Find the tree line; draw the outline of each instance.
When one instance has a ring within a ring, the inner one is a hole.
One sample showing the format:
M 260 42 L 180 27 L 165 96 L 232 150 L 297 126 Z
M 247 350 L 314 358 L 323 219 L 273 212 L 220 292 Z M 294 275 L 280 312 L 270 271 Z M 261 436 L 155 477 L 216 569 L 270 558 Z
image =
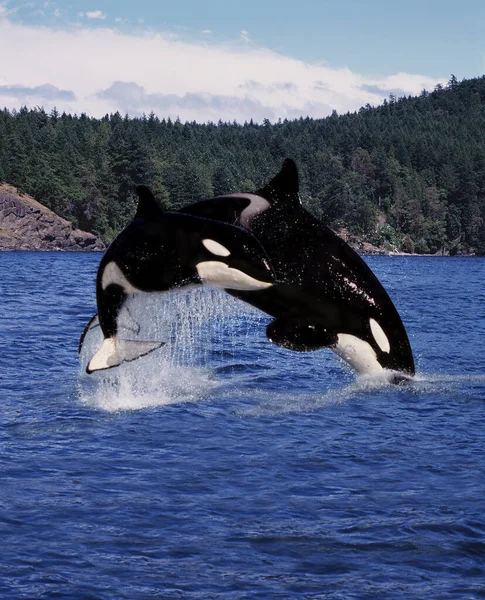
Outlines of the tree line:
M 223 193 L 255 190 L 277 173 L 285 157 L 294 158 L 300 170 L 302 202 L 333 229 L 343 227 L 367 241 L 385 247 L 420 253 L 463 252 L 485 253 L 485 77 L 459 81 L 453 75 L 448 83 L 416 97 L 391 97 L 378 107 L 365 106 L 356 112 L 319 119 L 303 118 L 272 123 L 182 123 L 150 114 L 137 119 L 115 113 L 98 119 L 82 115 L 59 114 L 55 109 L 49 114 L 42 109 L 0 110 L 0 179 L 19 188 L 84 230 L 90 231 L 109 242 L 127 223 L 135 212 L 135 185 L 146 184 L 172 210 L 188 203 Z

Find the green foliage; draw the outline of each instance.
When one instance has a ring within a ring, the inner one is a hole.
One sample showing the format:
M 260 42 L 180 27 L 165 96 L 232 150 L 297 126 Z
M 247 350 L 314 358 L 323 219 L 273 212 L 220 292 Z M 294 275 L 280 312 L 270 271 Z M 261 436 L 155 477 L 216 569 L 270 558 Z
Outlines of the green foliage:
M 176 208 L 199 199 L 225 193 L 256 190 L 278 171 L 286 155 L 297 161 L 300 170 L 302 199 L 308 208 L 333 228 L 343 227 L 373 243 L 410 252 L 485 252 L 485 77 L 458 82 L 452 75 L 448 84 L 416 97 L 398 98 L 392 96 L 378 108 L 367 106 L 357 112 L 315 120 L 308 118 L 271 124 L 266 118 L 262 124 L 212 123 L 200 124 L 160 119 L 153 114 L 134 120 L 116 113 L 97 119 L 24 108 L 17 111 L 0 110 L 0 179 L 16 186 L 81 227 L 110 241 L 135 213 L 135 186 L 142 183 L 150 187 L 167 208 Z

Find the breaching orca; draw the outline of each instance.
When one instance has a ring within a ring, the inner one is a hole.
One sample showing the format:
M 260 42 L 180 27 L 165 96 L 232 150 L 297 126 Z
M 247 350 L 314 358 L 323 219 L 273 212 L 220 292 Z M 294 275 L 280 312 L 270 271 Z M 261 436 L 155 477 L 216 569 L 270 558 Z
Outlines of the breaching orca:
M 205 284 L 236 291 L 250 291 L 266 289 L 272 286 L 275 281 L 274 273 L 267 255 L 255 236 L 244 228 L 202 217 L 180 213 L 164 212 L 146 186 L 138 186 L 139 203 L 135 217 L 111 244 L 102 259 L 97 273 L 96 294 L 98 313 L 87 325 L 80 339 L 80 349 L 86 333 L 92 327 L 100 326 L 104 337 L 103 343 L 90 361 L 86 369 L 88 373 L 117 366 L 123 362 L 129 362 L 147 354 L 160 347 L 164 341 L 141 341 L 124 339 L 119 334 L 119 315 L 128 298 L 140 291 L 161 292 L 188 285 Z M 127 328 L 136 330 L 137 324 L 128 324 Z
M 295 351 L 306 351 L 326 347 L 330 348 L 361 373 L 375 374 L 385 370 L 402 373 L 394 377 L 395 382 L 414 374 L 414 361 L 407 334 L 397 310 L 381 284 L 364 260 L 346 243 L 331 230 L 302 207 L 299 192 L 299 183 L 296 165 L 292 160 L 286 159 L 280 172 L 263 188 L 252 194 L 240 193 L 221 196 L 195 203 L 180 210 L 184 214 L 211 219 L 240 226 L 254 234 L 266 251 L 276 274 L 277 284 L 259 291 L 227 290 L 231 293 L 276 318 L 267 327 L 266 335 L 273 343 Z

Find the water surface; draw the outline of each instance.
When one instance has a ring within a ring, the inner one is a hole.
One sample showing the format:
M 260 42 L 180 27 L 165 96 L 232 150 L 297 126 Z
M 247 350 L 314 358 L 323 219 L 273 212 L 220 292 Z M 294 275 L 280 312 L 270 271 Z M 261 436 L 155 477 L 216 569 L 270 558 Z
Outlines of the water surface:
M 77 354 L 77 338 L 95 309 L 94 279 L 100 254 L 0 253 L 2 309 L 0 313 L 1 472 L 0 517 L 0 598 L 144 599 L 148 598 L 227 599 L 356 598 L 484 598 L 485 594 L 485 361 L 483 353 L 485 330 L 485 258 L 372 257 L 367 260 L 393 298 L 407 328 L 416 359 L 418 375 L 412 386 L 387 386 L 376 380 L 359 379 L 329 350 L 300 355 L 272 346 L 263 336 L 268 318 L 221 294 L 195 291 L 162 304 L 155 298 L 144 300 L 145 325 L 154 335 L 167 330 L 167 323 L 174 322 L 167 346 L 142 360 L 103 374 L 85 375 Z

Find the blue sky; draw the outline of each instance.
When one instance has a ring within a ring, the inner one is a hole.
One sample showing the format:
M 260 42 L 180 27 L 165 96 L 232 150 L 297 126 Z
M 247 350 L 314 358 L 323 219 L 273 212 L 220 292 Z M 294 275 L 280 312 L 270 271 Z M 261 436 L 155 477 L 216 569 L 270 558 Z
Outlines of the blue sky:
M 96 115 L 117 110 L 136 116 L 153 109 L 156 114 L 197 121 L 293 118 L 302 115 L 325 116 L 335 109 L 340 113 L 357 109 L 366 103 L 377 104 L 390 94 L 414 94 L 449 78 L 451 72 L 460 79 L 483 75 L 485 68 L 485 1 L 464 0 L 459 2 L 429 0 L 398 2 L 378 0 L 328 2 L 324 0 L 273 1 L 171 0 L 114 0 L 32 1 L 0 0 L 0 52 L 4 58 L 0 63 L 0 104 L 12 108 L 26 104 Z

